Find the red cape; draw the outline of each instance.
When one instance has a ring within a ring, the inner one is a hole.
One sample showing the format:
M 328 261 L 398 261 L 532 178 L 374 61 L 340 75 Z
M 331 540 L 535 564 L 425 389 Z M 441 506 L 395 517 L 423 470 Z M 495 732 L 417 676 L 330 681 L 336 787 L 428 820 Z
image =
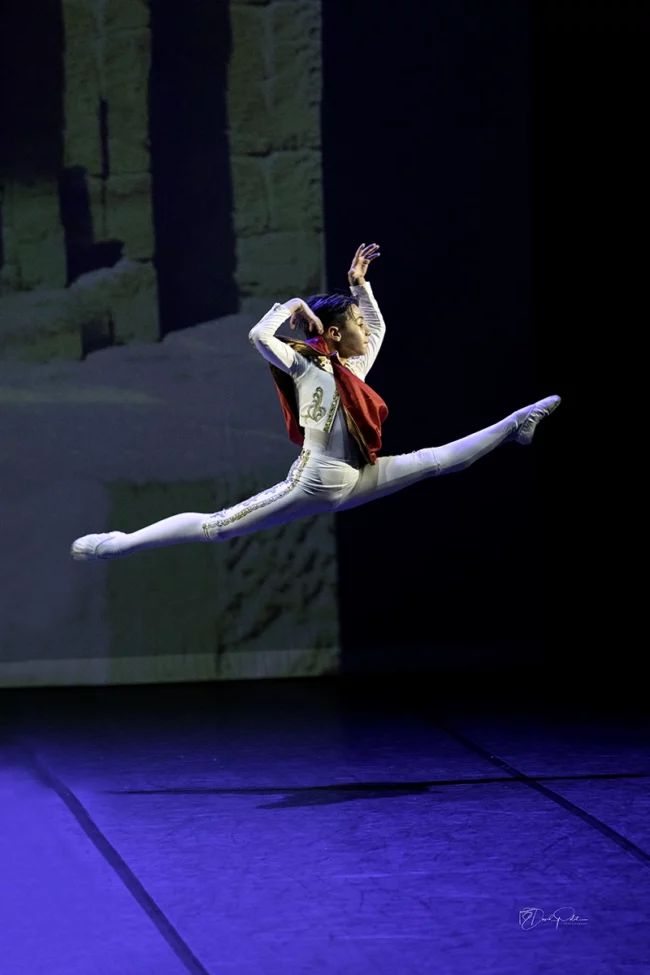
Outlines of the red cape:
M 298 352 L 308 358 L 326 357 L 332 365 L 334 377 L 349 431 L 356 441 L 366 462 L 376 464 L 376 457 L 382 446 L 381 431 L 382 424 L 388 415 L 388 408 L 380 396 L 339 361 L 337 353 L 332 353 L 322 337 L 300 343 L 282 338 Z M 304 443 L 304 431 L 300 422 L 295 386 L 290 376 L 275 367 L 270 366 L 279 396 L 289 436 L 292 442 L 301 447 Z

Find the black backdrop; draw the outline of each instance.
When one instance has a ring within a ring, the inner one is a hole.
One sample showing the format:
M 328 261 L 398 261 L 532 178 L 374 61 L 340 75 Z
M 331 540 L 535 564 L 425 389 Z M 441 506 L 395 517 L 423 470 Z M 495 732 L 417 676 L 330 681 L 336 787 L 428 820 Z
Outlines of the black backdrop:
M 573 673 L 587 697 L 598 680 L 606 691 L 618 680 L 626 696 L 643 687 L 631 679 L 645 635 L 643 546 L 645 407 L 636 392 L 644 389 L 646 326 L 644 201 L 642 4 L 504 0 L 495 5 L 472 0 L 382 5 L 366 0 L 328 0 L 324 7 L 325 98 L 323 120 L 329 285 L 343 286 L 346 260 L 357 240 L 378 239 L 384 252 L 371 277 L 389 326 L 386 344 L 371 380 L 392 407 L 384 443 L 389 453 L 455 438 L 543 394 L 561 392 L 564 404 L 527 450 L 508 444 L 467 472 L 434 481 L 338 517 L 344 657 L 347 668 L 436 663 L 448 652 L 462 665 L 467 647 L 480 648 L 485 663 L 530 663 L 559 685 Z
M 536 373 L 532 293 L 531 164 L 531 25 L 528 4 L 515 0 L 498 4 L 442 2 L 424 8 L 419 4 L 383 5 L 366 0 L 329 0 L 324 6 L 324 104 L 323 111 L 327 264 L 330 287 L 344 287 L 346 263 L 356 242 L 378 240 L 383 251 L 370 276 L 390 331 L 371 379 L 392 410 L 385 429 L 385 453 L 397 453 L 456 439 L 553 390 L 552 376 Z M 530 614 L 526 591 L 541 559 L 537 469 L 551 445 L 554 430 L 540 437 L 541 449 L 524 450 L 509 444 L 466 472 L 431 481 L 338 517 L 345 664 L 353 668 L 400 652 L 403 660 L 435 662 L 441 651 L 478 648 L 495 660 L 533 651 L 541 638 L 541 613 Z

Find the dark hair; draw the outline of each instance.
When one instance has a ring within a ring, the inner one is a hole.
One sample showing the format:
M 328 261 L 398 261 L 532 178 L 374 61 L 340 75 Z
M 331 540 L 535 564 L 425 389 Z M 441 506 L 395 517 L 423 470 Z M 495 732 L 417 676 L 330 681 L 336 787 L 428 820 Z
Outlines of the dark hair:
M 325 332 L 332 324 L 342 328 L 349 316 L 351 307 L 358 305 L 358 299 L 349 293 L 343 293 L 317 294 L 307 298 L 306 303 L 322 322 Z M 314 337 L 314 330 L 306 323 L 303 330 L 308 338 Z

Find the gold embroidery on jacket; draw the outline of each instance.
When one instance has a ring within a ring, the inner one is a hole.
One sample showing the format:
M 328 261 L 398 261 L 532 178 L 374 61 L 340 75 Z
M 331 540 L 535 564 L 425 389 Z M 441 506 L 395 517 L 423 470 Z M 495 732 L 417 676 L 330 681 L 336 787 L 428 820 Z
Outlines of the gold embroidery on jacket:
M 334 370 L 331 362 L 328 357 L 323 355 L 319 355 L 312 359 L 315 365 L 322 370 L 327 372 L 333 375 Z
M 327 416 L 324 428 L 324 432 L 329 434 L 331 430 L 333 423 L 334 418 L 339 402 L 339 395 L 337 391 L 334 396 L 332 402 L 329 412 Z
M 317 387 L 313 395 L 312 402 L 308 408 L 300 415 L 305 419 L 310 419 L 315 422 L 319 422 L 326 415 L 327 411 L 322 405 L 324 392 L 322 387 Z

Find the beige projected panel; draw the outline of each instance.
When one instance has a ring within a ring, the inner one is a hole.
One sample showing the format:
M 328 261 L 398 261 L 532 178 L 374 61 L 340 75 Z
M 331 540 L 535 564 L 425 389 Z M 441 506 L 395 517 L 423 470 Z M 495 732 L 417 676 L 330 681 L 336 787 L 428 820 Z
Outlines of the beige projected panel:
M 320 124 L 320 1 L 312 0 L 230 1 L 231 52 L 226 76 L 236 278 L 240 312 L 160 337 L 148 93 L 153 40 L 147 2 L 62 0 L 60 129 L 43 149 L 43 166 L 29 166 L 30 137 L 0 161 L 0 406 L 4 425 L 0 503 L 6 534 L 0 556 L 0 686 L 156 681 L 318 674 L 337 670 L 339 653 L 333 520 L 325 516 L 219 545 L 185 547 L 145 553 L 112 564 L 73 564 L 68 547 L 78 534 L 115 529 L 128 530 L 181 510 L 217 510 L 283 479 L 297 452 L 287 439 L 270 374 L 247 342 L 248 329 L 271 302 L 324 288 Z M 87 239 L 106 260 L 68 280 L 65 243 L 82 246 Z M 65 188 L 85 204 L 84 220 L 72 219 L 60 202 Z M 82 359 L 83 335 L 105 347 Z M 114 241 L 120 242 L 120 259 L 109 256 Z

